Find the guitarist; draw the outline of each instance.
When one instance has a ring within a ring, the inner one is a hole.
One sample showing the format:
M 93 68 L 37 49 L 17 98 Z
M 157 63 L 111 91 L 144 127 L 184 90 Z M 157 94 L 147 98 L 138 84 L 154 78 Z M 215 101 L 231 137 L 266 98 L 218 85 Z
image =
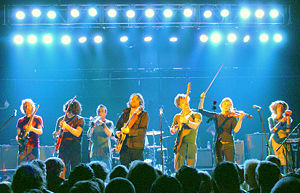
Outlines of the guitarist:
M 121 132 L 127 135 L 121 150 L 120 153 L 120 161 L 122 165 L 128 167 L 131 162 L 135 160 L 143 160 L 143 153 L 145 140 L 145 136 L 148 125 L 148 119 L 149 119 L 147 111 L 142 111 L 138 116 L 131 128 L 127 127 L 123 127 L 139 106 L 144 107 L 144 99 L 140 93 L 133 93 L 130 97 L 129 101 L 127 104 L 128 108 L 124 109 L 117 123 L 116 128 L 116 135 L 119 139 L 121 136 Z
M 88 138 L 91 138 L 93 145 L 91 144 L 94 147 L 89 149 L 91 149 L 91 160 L 94 161 L 99 160 L 97 161 L 102 161 L 106 164 L 108 169 L 111 170 L 111 139 L 112 133 L 114 126 L 113 122 L 107 119 L 106 120 L 107 111 L 107 107 L 102 104 L 100 104 L 96 110 L 97 116 L 96 116 L 90 121 L 90 125 L 91 125 L 87 133 Z
M 53 136 L 56 137 L 59 135 L 59 130 L 62 129 L 64 133 L 59 150 L 59 157 L 65 162 L 65 167 L 61 176 L 63 179 L 65 176 L 67 170 L 67 174 L 77 165 L 81 163 L 81 141 L 82 133 L 84 122 L 83 118 L 80 116 L 82 109 L 80 103 L 76 100 L 70 105 L 72 99 L 71 99 L 65 103 L 63 107 L 63 110 L 65 113 L 69 106 L 70 106 L 68 111 L 66 115 L 66 118 L 64 122 L 62 122 L 64 116 L 59 117 L 56 124 L 56 128 L 54 132 L 53 131 Z
M 172 126 L 170 130 L 173 135 L 178 131 L 179 132 L 177 138 L 174 150 L 175 150 L 175 154 L 174 165 L 176 171 L 178 171 L 185 163 L 190 166 L 195 167 L 197 150 L 196 139 L 199 125 L 200 125 L 202 118 L 201 114 L 196 112 L 192 111 L 189 106 L 189 100 L 191 99 L 184 94 L 177 94 L 174 100 L 174 105 L 182 110 L 182 111 L 174 116 Z M 183 142 L 180 144 L 178 142 L 181 137 Z
M 18 130 L 18 134 L 17 138 L 19 143 L 22 142 L 18 139 L 22 139 L 27 130 L 29 139 L 25 145 L 23 153 L 20 153 L 20 149 L 19 151 L 18 158 L 18 163 L 20 166 L 21 162 L 30 162 L 30 161 L 35 159 L 39 159 L 39 137 L 43 132 L 43 121 L 41 117 L 36 115 L 34 115 L 31 125 L 28 125 L 31 116 L 35 110 L 35 106 L 34 102 L 30 99 L 23 99 L 20 108 L 21 112 L 26 116 L 21 117 L 23 118 L 18 119 L 17 126 Z

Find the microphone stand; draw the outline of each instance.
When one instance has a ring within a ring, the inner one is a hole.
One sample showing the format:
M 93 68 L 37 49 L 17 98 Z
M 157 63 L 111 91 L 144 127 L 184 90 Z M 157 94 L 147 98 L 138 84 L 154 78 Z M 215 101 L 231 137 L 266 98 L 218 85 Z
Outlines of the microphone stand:
M 263 122 L 262 116 L 260 112 L 260 108 L 257 108 L 258 113 L 260 118 L 261 123 L 263 132 L 265 136 L 267 144 L 266 143 L 267 147 L 267 155 L 269 155 L 271 151 L 270 148 L 269 140 L 268 139 L 267 134 L 264 127 Z M 263 150 L 263 147 L 262 148 Z
M 15 117 L 15 113 L 9 117 L 0 127 L 0 131 L 6 127 L 11 120 Z
M 161 159 L 162 171 L 163 174 L 164 172 L 164 167 L 163 152 L 163 145 L 162 141 L 163 143 L 162 139 L 163 141 L 162 128 L 162 122 L 163 110 L 161 107 L 160 112 L 160 141 L 159 139 L 160 143 L 161 152 L 160 150 Z

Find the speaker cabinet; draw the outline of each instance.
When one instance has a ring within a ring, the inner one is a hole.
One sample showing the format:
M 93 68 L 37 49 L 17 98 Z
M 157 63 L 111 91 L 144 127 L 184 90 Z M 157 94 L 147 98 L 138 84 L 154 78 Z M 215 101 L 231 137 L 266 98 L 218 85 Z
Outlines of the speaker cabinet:
M 43 160 L 44 161 L 50 157 L 52 157 L 55 151 L 55 147 L 53 146 L 40 146 L 40 160 Z
M 198 149 L 197 154 L 197 160 L 196 167 L 199 168 L 208 168 L 213 167 L 213 159 L 212 150 L 210 149 Z
M 234 142 L 235 148 L 235 162 L 238 164 L 243 164 L 245 159 L 244 156 L 244 141 L 242 140 L 237 140 Z
M 0 168 L 1 170 L 12 169 L 16 169 L 17 165 L 18 150 L 18 146 L 10 145 L 0 145 L 0 162 L 1 166 Z
M 267 154 L 267 140 L 269 138 L 268 133 L 267 135 L 267 139 L 266 138 L 265 134 L 261 133 L 256 133 L 252 134 L 248 134 L 247 136 L 247 140 L 248 158 L 246 159 L 254 159 L 263 160 L 266 158 Z

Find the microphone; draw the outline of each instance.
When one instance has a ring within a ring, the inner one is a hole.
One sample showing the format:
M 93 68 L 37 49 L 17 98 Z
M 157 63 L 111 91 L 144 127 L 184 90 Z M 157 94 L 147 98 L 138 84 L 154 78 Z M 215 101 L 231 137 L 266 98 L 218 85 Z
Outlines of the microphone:
M 15 108 L 14 111 L 13 117 L 16 117 L 17 115 L 17 110 Z
M 257 105 L 253 105 L 253 108 L 260 109 L 261 109 L 261 107 Z
M 159 110 L 161 116 L 163 114 L 163 110 L 162 106 Z

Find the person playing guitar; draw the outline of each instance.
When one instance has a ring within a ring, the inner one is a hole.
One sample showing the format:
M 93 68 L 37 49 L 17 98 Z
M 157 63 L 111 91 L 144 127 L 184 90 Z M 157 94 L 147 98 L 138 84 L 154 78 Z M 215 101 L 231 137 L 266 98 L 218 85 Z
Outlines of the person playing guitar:
M 43 122 L 42 117 L 35 115 L 36 112 L 38 108 L 38 105 L 36 109 L 36 107 L 34 103 L 31 99 L 23 99 L 20 108 L 21 112 L 26 116 L 21 117 L 23 118 L 18 119 L 17 124 L 18 131 L 17 140 L 19 144 L 18 164 L 20 165 L 23 162 L 30 162 L 30 161 L 35 159 L 39 159 L 39 137 L 43 132 Z
M 65 103 L 63 107 L 63 111 L 66 112 L 66 116 L 62 116 L 58 118 L 56 125 L 55 131 L 52 133 L 54 137 L 58 137 L 58 135 L 63 136 L 61 140 L 61 144 L 60 144 L 58 157 L 62 159 L 65 163 L 65 167 L 61 175 L 62 179 L 66 177 L 66 170 L 68 174 L 71 168 L 71 171 L 75 166 L 81 163 L 81 141 L 82 133 L 84 122 L 83 117 L 79 116 L 82 110 L 81 105 L 77 100 L 70 100 Z M 70 102 L 75 101 L 72 103 Z
M 144 99 L 140 93 L 132 93 L 129 100 L 127 104 L 128 108 L 124 109 L 117 123 L 116 128 L 116 135 L 119 141 L 125 134 L 125 139 L 122 145 L 116 148 L 120 153 L 120 160 L 121 164 L 128 167 L 131 162 L 135 160 L 143 160 L 143 154 L 145 139 L 146 132 L 147 130 L 149 117 L 147 112 L 143 110 L 144 108 Z M 128 125 L 125 128 L 124 125 Z
M 178 131 L 177 138 L 175 143 L 174 152 L 175 154 L 174 167 L 177 172 L 183 164 L 184 166 L 185 160 L 187 165 L 195 167 L 197 150 L 196 139 L 199 126 L 202 120 L 202 116 L 200 113 L 194 112 L 190 109 L 189 104 L 190 99 L 187 95 L 183 94 L 177 94 L 174 100 L 174 105 L 182 110 L 180 113 L 175 115 L 173 119 L 173 123 L 170 130 L 171 133 L 174 134 Z M 189 90 L 187 93 L 188 94 Z

